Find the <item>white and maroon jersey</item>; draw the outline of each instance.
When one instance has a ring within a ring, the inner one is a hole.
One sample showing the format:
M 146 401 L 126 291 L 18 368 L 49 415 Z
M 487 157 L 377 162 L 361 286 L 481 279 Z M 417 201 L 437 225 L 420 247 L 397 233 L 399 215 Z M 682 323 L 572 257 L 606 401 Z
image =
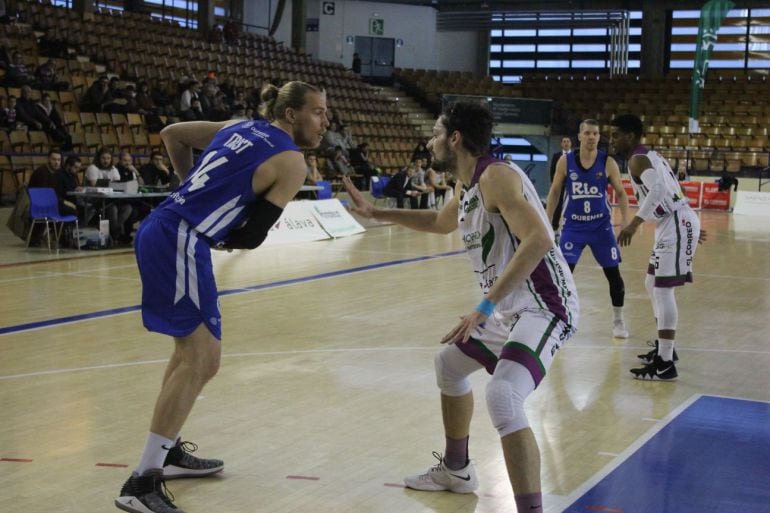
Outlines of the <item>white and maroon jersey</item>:
M 639 217 L 657 223 L 670 216 L 676 211 L 685 208 L 690 208 L 688 200 L 684 195 L 675 173 L 671 168 L 668 162 L 655 151 L 648 151 L 644 153 L 638 153 L 645 155 L 651 162 L 652 168 L 644 171 L 642 175 L 642 184 L 638 184 L 635 180 L 631 180 L 635 195 L 640 206 Z M 650 197 L 650 193 L 654 186 L 658 187 L 657 193 Z M 644 205 L 648 197 L 652 204 Z
M 525 198 L 537 212 L 541 222 L 553 239 L 553 232 L 536 190 L 524 172 L 516 166 L 490 157 L 480 157 L 472 181 L 459 202 L 458 225 L 482 293 L 486 294 L 512 259 L 520 242 L 509 229 L 501 214 L 487 211 L 479 184 L 479 178 L 489 165 L 499 163 L 506 165 L 521 178 Z M 573 328 L 577 327 L 579 308 L 577 292 L 571 272 L 558 246 L 553 246 L 539 263 L 527 280 L 497 304 L 496 310 L 507 317 L 523 311 L 548 311 Z

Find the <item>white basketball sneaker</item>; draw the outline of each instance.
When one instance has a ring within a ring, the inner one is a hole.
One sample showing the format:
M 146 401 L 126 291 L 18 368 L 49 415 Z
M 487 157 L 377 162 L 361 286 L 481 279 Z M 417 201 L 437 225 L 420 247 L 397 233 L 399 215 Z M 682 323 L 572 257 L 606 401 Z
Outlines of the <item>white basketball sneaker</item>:
M 404 482 L 407 487 L 417 490 L 426 491 L 449 491 L 455 493 L 473 493 L 478 487 L 478 481 L 474 465 L 470 460 L 464 468 L 457 470 L 452 470 L 446 467 L 442 454 L 434 451 L 433 456 L 440 461 L 439 463 L 428 469 L 425 473 L 404 478 Z
M 629 333 L 623 320 L 614 321 L 613 328 L 613 337 L 618 338 L 623 338 L 625 339 L 629 337 Z

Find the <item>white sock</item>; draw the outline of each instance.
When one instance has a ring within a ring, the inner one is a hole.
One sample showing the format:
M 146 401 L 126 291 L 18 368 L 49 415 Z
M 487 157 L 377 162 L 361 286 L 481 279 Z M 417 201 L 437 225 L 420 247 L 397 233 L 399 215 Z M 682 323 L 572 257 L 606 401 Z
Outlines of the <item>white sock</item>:
M 148 435 L 144 449 L 138 466 L 136 472 L 140 475 L 149 469 L 155 469 L 162 468 L 169 450 L 175 445 L 176 441 L 168 439 L 151 432 Z
M 614 317 L 614 321 L 615 323 L 619 323 L 623 322 L 623 308 L 622 306 L 620 307 L 613 307 Z
M 675 341 L 670 339 L 665 339 L 659 338 L 658 354 L 663 361 L 673 361 L 673 357 L 674 345 Z

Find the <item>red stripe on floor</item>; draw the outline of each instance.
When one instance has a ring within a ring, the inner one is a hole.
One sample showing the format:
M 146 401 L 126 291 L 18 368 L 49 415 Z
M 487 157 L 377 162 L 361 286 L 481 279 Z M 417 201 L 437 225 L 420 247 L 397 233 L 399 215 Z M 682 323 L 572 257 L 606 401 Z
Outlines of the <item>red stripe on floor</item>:
M 307 476 L 303 476 L 290 475 L 286 476 L 286 479 L 307 480 L 311 480 L 315 481 L 320 479 L 319 477 Z
M 0 458 L 0 461 L 13 462 L 28 463 L 33 461 L 33 459 L 13 458 Z
M 126 464 L 106 463 L 96 463 L 96 465 L 94 466 L 101 467 L 108 467 L 125 468 L 129 466 Z
M 624 513 L 624 509 L 606 507 L 602 506 L 590 505 L 585 507 L 587 508 L 585 509 L 596 511 L 598 511 L 610 513 Z
M 403 484 L 397 483 L 384 483 L 384 486 L 390 487 L 405 488 L 407 487 Z

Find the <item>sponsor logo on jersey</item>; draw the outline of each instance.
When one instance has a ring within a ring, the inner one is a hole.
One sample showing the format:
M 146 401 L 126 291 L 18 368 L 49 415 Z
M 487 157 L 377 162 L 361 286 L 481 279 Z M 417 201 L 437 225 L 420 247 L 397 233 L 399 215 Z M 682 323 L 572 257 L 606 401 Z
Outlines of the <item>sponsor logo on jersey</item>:
M 478 196 L 473 196 L 470 200 L 466 201 L 463 202 L 463 212 L 467 214 L 474 210 L 478 207 L 479 201 L 479 200 Z
M 470 250 L 475 249 L 481 247 L 481 231 L 475 231 L 470 233 L 463 235 L 462 239 L 466 246 L 466 250 Z
M 603 198 L 603 191 L 597 186 L 590 186 L 586 183 L 582 182 L 572 182 L 571 195 L 572 199 L 599 198 Z
M 569 176 L 570 176 L 570 179 L 574 181 L 578 180 L 578 175 L 576 172 L 572 171 Z

